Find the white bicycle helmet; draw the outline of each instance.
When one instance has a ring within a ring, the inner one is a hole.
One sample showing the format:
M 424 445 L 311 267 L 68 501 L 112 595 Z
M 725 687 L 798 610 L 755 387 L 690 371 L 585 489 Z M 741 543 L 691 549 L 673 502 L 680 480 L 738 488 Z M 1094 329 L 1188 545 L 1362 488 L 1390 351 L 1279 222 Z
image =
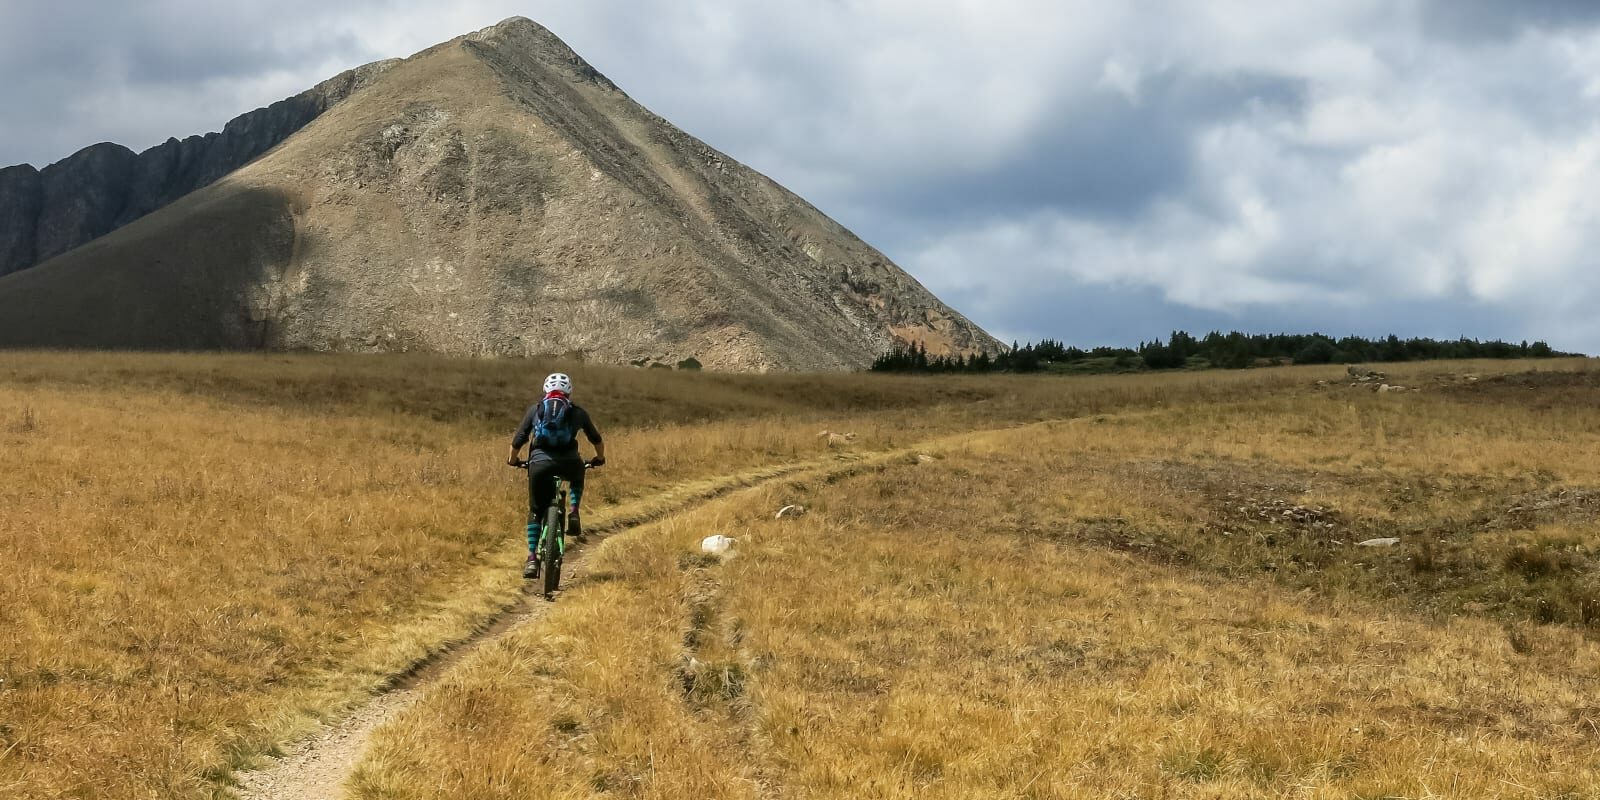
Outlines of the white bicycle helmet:
M 544 380 L 543 389 L 546 394 L 553 392 L 560 392 L 569 395 L 572 393 L 572 382 L 569 376 L 564 373 L 552 373 Z

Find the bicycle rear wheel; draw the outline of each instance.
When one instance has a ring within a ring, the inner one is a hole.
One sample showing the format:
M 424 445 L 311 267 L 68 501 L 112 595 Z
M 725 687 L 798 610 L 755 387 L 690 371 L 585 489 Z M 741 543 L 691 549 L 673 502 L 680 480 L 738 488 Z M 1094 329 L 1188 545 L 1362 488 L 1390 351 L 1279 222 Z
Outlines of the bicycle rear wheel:
M 565 518 L 558 504 L 547 510 L 544 523 L 544 541 L 540 558 L 543 562 L 542 576 L 543 580 L 543 591 L 546 596 L 552 595 L 558 588 L 559 584 L 563 549 L 561 540 L 564 535 Z

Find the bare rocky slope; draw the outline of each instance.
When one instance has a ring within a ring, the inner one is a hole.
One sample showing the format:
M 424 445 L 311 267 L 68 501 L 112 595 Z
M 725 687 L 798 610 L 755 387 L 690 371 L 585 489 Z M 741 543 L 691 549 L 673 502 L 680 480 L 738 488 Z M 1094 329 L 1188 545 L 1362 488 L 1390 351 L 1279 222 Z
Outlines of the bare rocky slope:
M 0 346 L 417 351 L 486 356 L 569 354 L 615 363 L 672 363 L 688 357 L 719 369 L 834 369 L 860 367 L 897 342 L 924 344 L 930 353 L 993 351 L 1000 345 L 875 250 L 794 194 L 651 114 L 536 23 L 518 18 L 361 73 L 347 98 L 326 104 L 313 119 L 259 158 L 141 218 L 35 267 L 0 278 Z

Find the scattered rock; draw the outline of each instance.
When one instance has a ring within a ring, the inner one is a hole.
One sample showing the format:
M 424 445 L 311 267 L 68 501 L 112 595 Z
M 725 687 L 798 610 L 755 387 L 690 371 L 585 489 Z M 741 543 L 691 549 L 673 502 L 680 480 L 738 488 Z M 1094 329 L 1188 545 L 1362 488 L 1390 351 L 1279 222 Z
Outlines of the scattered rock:
M 1333 527 L 1335 522 L 1341 522 L 1338 512 L 1319 506 L 1309 506 L 1292 504 L 1282 500 L 1272 499 L 1259 501 L 1255 498 L 1246 498 L 1247 505 L 1236 506 L 1237 515 L 1247 521 L 1260 522 L 1276 525 L 1286 522 L 1299 526 L 1320 528 L 1325 527 Z
M 1555 521 L 1591 526 L 1600 518 L 1600 488 L 1590 487 L 1554 486 L 1512 497 L 1502 513 L 1485 513 L 1477 523 L 1490 529 L 1524 528 Z
M 818 438 L 824 438 L 827 445 L 831 447 L 842 446 L 854 442 L 857 438 L 857 434 L 852 432 L 844 433 L 839 433 L 825 430 L 818 434 Z
M 1400 544 L 1400 539 L 1396 537 L 1387 537 L 1385 538 L 1378 538 L 1365 540 L 1356 544 L 1360 547 L 1390 547 Z

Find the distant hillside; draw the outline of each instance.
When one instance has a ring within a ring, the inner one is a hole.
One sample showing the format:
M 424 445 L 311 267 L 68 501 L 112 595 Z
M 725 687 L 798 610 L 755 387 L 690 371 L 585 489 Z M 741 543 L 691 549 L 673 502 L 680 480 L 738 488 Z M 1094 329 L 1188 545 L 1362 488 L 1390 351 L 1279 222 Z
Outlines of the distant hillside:
M 1000 345 L 860 239 L 789 191 L 677 129 L 640 106 L 544 28 L 519 17 L 397 62 L 358 72 L 349 93 L 255 161 L 153 213 L 40 265 L 0 279 L 0 346 L 416 351 L 487 356 L 570 354 L 612 363 L 668 363 L 693 358 L 713 369 L 858 369 L 899 344 L 955 356 L 998 351 Z M 89 160 L 126 158 L 96 151 Z

